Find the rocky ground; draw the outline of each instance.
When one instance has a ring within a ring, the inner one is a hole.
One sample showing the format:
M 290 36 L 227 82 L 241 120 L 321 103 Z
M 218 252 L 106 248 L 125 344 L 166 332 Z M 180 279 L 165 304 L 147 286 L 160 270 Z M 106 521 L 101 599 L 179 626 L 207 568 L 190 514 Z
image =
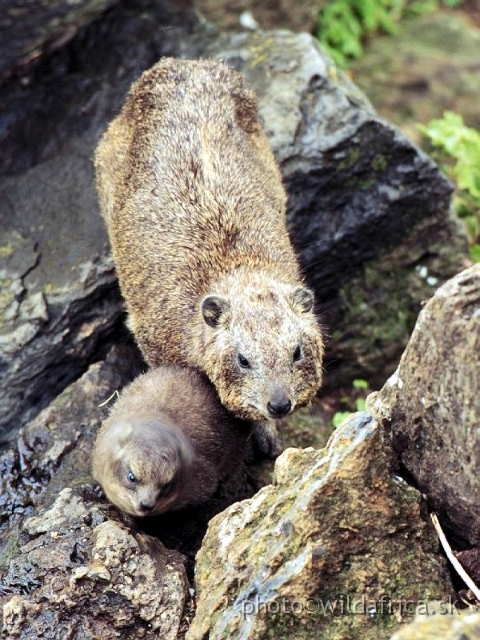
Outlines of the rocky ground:
M 184 4 L 137 0 L 89 5 L 86 16 L 59 2 L 49 5 L 42 30 L 36 21 L 24 21 L 23 44 L 2 38 L 0 100 L 1 148 L 0 345 L 0 421 L 5 448 L 1 454 L 0 589 L 3 607 L 3 633 L 6 638 L 275 638 L 387 638 L 474 637 L 480 626 L 478 615 L 458 615 L 458 591 L 467 603 L 475 600 L 450 573 L 427 513 L 435 509 L 467 570 L 479 581 L 480 516 L 478 512 L 480 268 L 469 266 L 463 230 L 450 211 L 451 186 L 433 163 L 394 126 L 379 117 L 363 93 L 333 66 L 308 35 L 283 31 L 220 33 Z M 259 462 L 246 468 L 237 485 L 226 488 L 200 509 L 139 522 L 120 514 L 97 492 L 90 474 L 91 444 L 115 391 L 146 368 L 124 326 L 124 312 L 94 191 L 92 155 L 99 136 L 120 105 L 131 82 L 162 55 L 217 57 L 243 72 L 258 94 L 260 113 L 283 174 L 289 196 L 288 225 L 307 278 L 317 295 L 319 315 L 328 335 L 327 389 L 310 410 L 299 413 L 282 426 L 287 449 L 275 465 Z M 377 389 L 393 374 L 368 404 L 370 413 L 356 414 L 327 441 L 333 429 L 331 421 L 354 377 L 364 378 Z M 453 616 L 419 617 L 408 632 L 415 609 L 433 601 Z M 52 37 L 44 37 L 55 17 Z M 422 304 L 431 298 L 415 324 Z M 8 19 L 0 27 L 8 35 Z

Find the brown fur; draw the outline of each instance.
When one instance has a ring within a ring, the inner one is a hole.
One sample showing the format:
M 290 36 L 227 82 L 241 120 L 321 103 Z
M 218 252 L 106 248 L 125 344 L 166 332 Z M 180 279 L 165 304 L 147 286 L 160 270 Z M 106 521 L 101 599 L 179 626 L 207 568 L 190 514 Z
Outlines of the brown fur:
M 219 484 L 241 464 L 252 425 L 236 419 L 224 409 L 212 387 L 203 375 L 190 369 L 166 366 L 151 370 L 139 377 L 124 390 L 98 432 L 93 453 L 93 475 L 100 484 L 111 502 L 124 511 L 138 517 L 158 514 L 203 502 L 213 495 Z M 134 473 L 135 483 L 128 479 L 129 472 Z M 141 506 L 142 502 L 152 508 L 147 510 Z
M 96 155 L 97 183 L 101 208 L 107 224 L 121 287 L 130 313 L 130 325 L 147 361 L 154 366 L 171 362 L 203 370 L 215 386 L 224 405 L 240 417 L 256 420 L 273 419 L 269 406 L 291 402 L 290 411 L 309 402 L 321 384 L 323 344 L 320 330 L 312 311 L 312 295 L 304 286 L 285 225 L 285 196 L 280 173 L 259 122 L 255 95 L 238 73 L 215 61 L 185 61 L 165 59 L 143 74 L 133 86 L 122 111 L 103 136 Z M 239 366 L 239 354 L 248 361 L 249 368 Z M 300 359 L 292 357 L 300 346 Z

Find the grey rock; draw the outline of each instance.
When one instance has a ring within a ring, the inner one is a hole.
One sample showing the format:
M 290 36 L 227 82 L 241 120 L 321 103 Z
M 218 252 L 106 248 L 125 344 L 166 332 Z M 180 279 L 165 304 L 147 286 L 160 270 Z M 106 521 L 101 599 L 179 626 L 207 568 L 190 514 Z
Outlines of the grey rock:
M 454 538 L 470 545 L 480 545 L 480 428 L 480 264 L 476 264 L 449 281 L 437 290 L 420 314 L 414 331 L 397 370 L 380 391 L 368 397 L 367 405 L 383 424 L 385 431 L 403 466 L 428 498 L 431 508 L 437 512 L 442 525 L 454 534 Z
M 389 473 L 388 449 L 383 441 L 381 429 L 369 413 L 358 413 L 335 432 L 325 449 L 287 449 L 276 462 L 274 484 L 261 489 L 253 498 L 235 504 L 212 520 L 197 557 L 195 575 L 197 594 L 196 614 L 187 634 L 188 640 L 223 640 L 227 638 L 263 639 L 272 638 L 351 640 L 376 640 L 390 637 L 393 629 L 408 619 L 418 602 L 431 599 L 449 600 L 452 590 L 445 562 L 440 555 L 435 532 L 423 519 L 420 493 Z
M 0 78 L 9 76 L 19 67 L 31 61 L 39 58 L 45 50 L 53 50 L 63 45 L 75 35 L 81 27 L 98 17 L 106 9 L 118 0 L 85 0 L 73 2 L 66 0 L 38 0 L 34 3 L 27 4 L 19 0 L 3 0 L 0 15 Z
M 69 384 L 85 372 L 91 362 L 102 358 L 113 343 L 121 340 L 124 309 L 116 281 L 113 262 L 109 255 L 107 235 L 97 205 L 92 157 L 99 136 L 122 102 L 131 82 L 164 51 L 168 51 L 186 32 L 175 28 L 157 44 L 161 27 L 174 21 L 175 10 L 156 2 L 155 11 L 145 12 L 145 7 L 120 7 L 99 24 L 94 24 L 69 47 L 82 47 L 77 61 L 81 69 L 69 74 L 65 66 L 72 53 L 69 49 L 47 61 L 40 77 L 32 71 L 23 83 L 18 79 L 0 88 L 0 121 L 3 126 L 0 165 L 7 176 L 0 180 L 0 226 L 1 230 L 0 265 L 0 441 L 10 438 Z
M 133 524 L 110 518 L 106 507 L 95 503 L 95 496 L 86 487 L 64 488 L 50 507 L 37 516 L 27 519 L 22 530 L 22 538 L 1 579 L 0 587 L 4 593 L 2 637 L 35 640 L 40 637 L 51 640 L 69 637 L 95 640 L 123 637 L 176 639 L 188 590 L 188 583 L 182 556 L 177 552 L 167 550 L 159 540 L 135 531 Z
M 119 327 L 123 314 L 123 305 L 117 288 L 112 258 L 107 257 L 83 261 L 67 271 L 68 259 L 62 258 L 52 270 L 62 269 L 55 281 L 62 280 L 61 284 L 28 281 L 40 275 L 40 255 L 33 240 L 13 232 L 6 235 L 7 242 L 1 249 L 10 254 L 5 261 L 0 255 L 0 276 L 2 283 L 0 302 L 0 407 L 0 439 L 4 439 L 12 429 L 11 437 L 19 427 L 32 417 L 72 380 L 84 372 L 90 360 L 101 356 L 109 345 L 108 339 Z M 67 231 L 66 226 L 57 228 L 56 241 Z

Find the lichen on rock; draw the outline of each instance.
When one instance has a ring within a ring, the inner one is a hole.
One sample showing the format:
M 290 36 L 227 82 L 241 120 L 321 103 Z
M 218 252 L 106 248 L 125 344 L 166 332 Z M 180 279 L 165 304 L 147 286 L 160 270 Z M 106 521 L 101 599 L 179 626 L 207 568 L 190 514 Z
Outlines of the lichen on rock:
M 326 449 L 286 450 L 277 461 L 274 484 L 263 489 L 251 499 L 236 504 L 212 520 L 196 562 L 197 612 L 187 636 L 191 640 L 234 638 L 309 638 L 321 636 L 326 639 L 388 638 L 392 630 L 411 615 L 416 602 L 427 599 L 447 599 L 452 591 L 445 565 L 439 554 L 435 535 L 421 517 L 421 495 L 402 480 L 390 475 L 387 454 L 379 426 L 368 413 L 355 415 L 333 435 Z

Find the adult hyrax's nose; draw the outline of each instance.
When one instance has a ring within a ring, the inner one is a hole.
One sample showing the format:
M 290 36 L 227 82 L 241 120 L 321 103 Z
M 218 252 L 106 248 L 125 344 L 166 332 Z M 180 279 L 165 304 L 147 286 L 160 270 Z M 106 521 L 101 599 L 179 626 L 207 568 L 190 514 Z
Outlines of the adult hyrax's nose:
M 153 502 L 142 501 L 140 504 L 140 509 L 145 512 L 149 512 L 152 511 L 155 505 L 155 503 Z
M 267 403 L 267 408 L 269 412 L 272 416 L 279 417 L 287 415 L 290 411 L 291 407 L 291 403 L 290 399 L 285 396 L 281 396 L 275 397 Z

